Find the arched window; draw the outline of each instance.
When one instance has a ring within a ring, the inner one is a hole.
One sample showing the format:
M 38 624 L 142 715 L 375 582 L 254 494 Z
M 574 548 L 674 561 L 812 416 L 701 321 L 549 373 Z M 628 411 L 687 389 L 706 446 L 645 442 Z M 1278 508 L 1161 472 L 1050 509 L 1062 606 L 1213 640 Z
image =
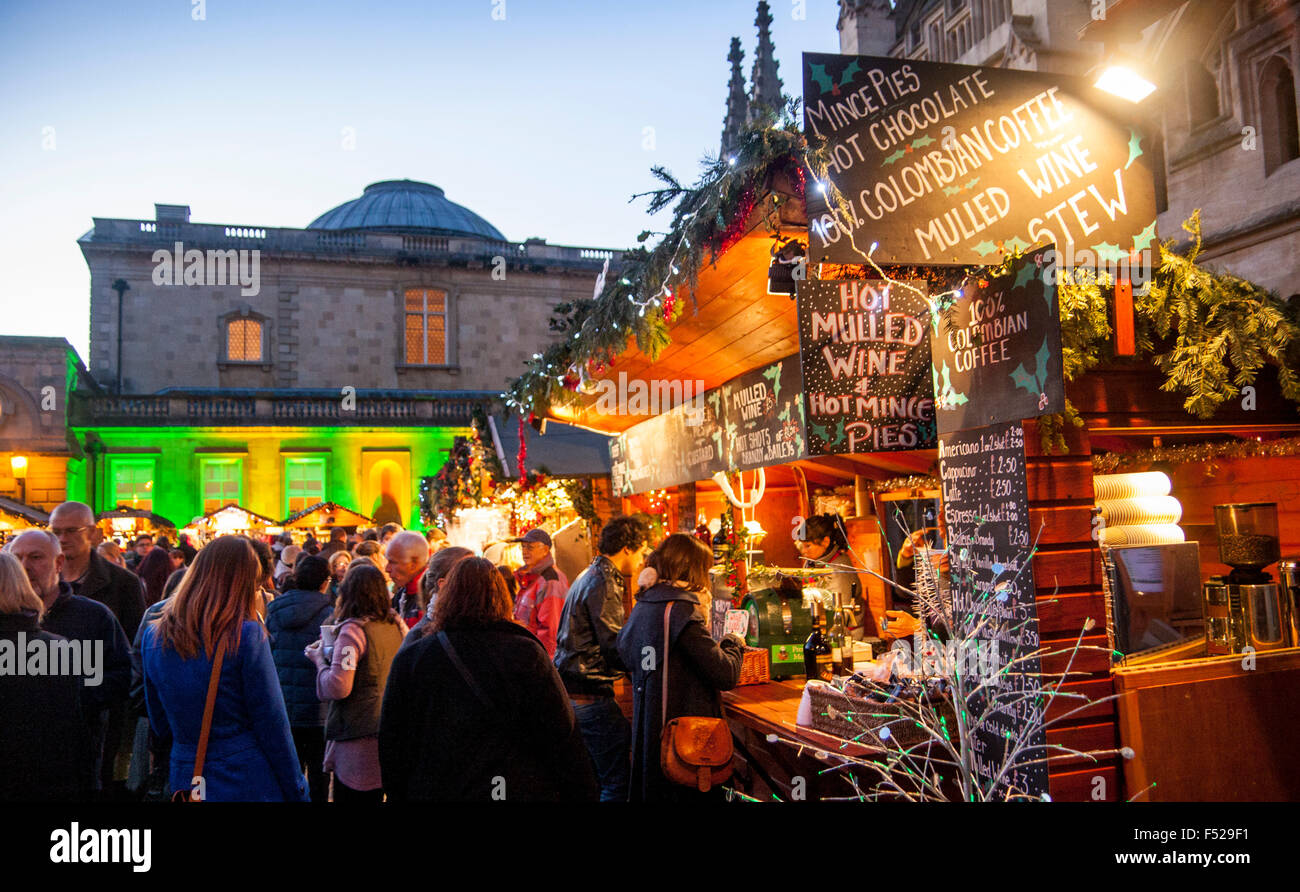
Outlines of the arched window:
M 1279 167 L 1300 157 L 1300 121 L 1298 115 L 1295 85 L 1292 69 L 1286 60 L 1280 56 L 1274 56 L 1263 66 L 1261 80 L 1261 105 L 1262 115 L 1261 126 L 1264 145 L 1266 175 L 1270 174 Z
M 1188 103 L 1190 127 L 1194 129 L 1216 119 L 1220 113 L 1220 100 L 1218 84 L 1215 78 L 1201 63 L 1194 61 L 1188 63 L 1185 70 L 1185 83 Z

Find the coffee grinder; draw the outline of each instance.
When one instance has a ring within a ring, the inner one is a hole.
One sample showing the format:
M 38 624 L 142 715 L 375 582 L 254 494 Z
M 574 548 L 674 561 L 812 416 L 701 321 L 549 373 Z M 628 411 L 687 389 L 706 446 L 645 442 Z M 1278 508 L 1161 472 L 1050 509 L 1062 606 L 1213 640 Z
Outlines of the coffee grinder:
M 1280 560 L 1277 503 L 1238 503 L 1214 506 L 1221 562 L 1233 568 L 1229 575 L 1211 577 L 1204 587 L 1206 620 L 1207 650 L 1209 655 L 1241 653 L 1248 647 L 1258 652 L 1292 646 L 1292 634 L 1289 599 L 1284 599 L 1281 588 L 1263 568 Z

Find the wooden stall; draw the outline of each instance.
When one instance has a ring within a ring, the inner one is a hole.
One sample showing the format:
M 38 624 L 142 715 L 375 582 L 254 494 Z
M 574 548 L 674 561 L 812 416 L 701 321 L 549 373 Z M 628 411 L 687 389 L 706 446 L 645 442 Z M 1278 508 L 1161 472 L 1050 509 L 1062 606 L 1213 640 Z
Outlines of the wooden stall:
M 1258 402 L 1248 410 L 1229 404 L 1209 423 L 1188 416 L 1178 397 L 1159 390 L 1163 377 L 1148 363 L 1132 360 L 1099 369 L 1070 384 L 1067 394 L 1084 425 L 1065 429 L 1065 450 L 1044 450 L 1037 423 L 1024 423 L 1029 519 L 1037 540 L 1032 560 L 1038 628 L 1045 651 L 1081 651 L 1044 660 L 1043 673 L 1071 672 L 1062 689 L 1083 695 L 1095 703 L 1052 725 L 1047 742 L 1084 753 L 1108 753 L 1130 746 L 1133 758 L 1055 755 L 1048 766 L 1048 788 L 1054 800 L 1115 801 L 1130 798 L 1282 798 L 1294 792 L 1294 771 L 1283 764 L 1279 744 L 1300 715 L 1290 691 L 1299 649 L 1268 655 L 1267 671 L 1255 675 L 1227 672 L 1228 661 L 1195 661 L 1170 667 L 1169 682 L 1158 667 L 1113 671 L 1102 554 L 1096 535 L 1095 464 L 1161 444 L 1265 442 L 1300 431 L 1296 407 L 1281 398 L 1275 378 L 1265 372 L 1256 383 Z M 634 347 L 618 358 L 618 370 L 628 381 L 693 380 L 705 391 L 788 356 L 798 359 L 799 337 L 793 298 L 768 292 L 767 264 L 782 238 L 804 231 L 795 202 L 785 202 L 779 233 L 758 225 L 758 211 L 748 234 L 702 272 L 689 309 L 670 329 L 671 342 L 654 361 Z M 886 575 L 892 555 L 883 538 L 882 510 L 890 499 L 936 496 L 937 454 L 933 450 L 806 457 L 765 467 L 766 493 L 751 515 L 767 534 L 762 543 L 766 564 L 794 566 L 798 558 L 791 535 L 793 519 L 813 513 L 818 492 L 837 492 L 853 506 L 845 515 L 849 541 L 868 569 Z M 1168 470 L 1185 509 L 1182 521 L 1188 539 L 1200 542 L 1204 577 L 1227 569 L 1218 563 L 1212 523 L 1213 504 L 1256 500 L 1280 502 L 1282 554 L 1300 554 L 1300 465 L 1299 455 L 1271 458 L 1224 457 L 1201 463 L 1146 462 Z M 725 696 L 741 754 L 741 781 L 760 797 L 787 796 L 791 777 L 818 771 L 843 742 L 795 724 L 800 684 L 783 681 L 739 688 Z M 1187 773 L 1210 758 L 1214 735 L 1180 735 L 1178 728 L 1202 721 L 1211 706 L 1255 713 L 1249 723 L 1258 779 L 1231 787 L 1201 782 Z M 708 477 L 653 493 L 622 497 L 623 511 L 662 511 L 667 529 L 690 530 L 728 509 L 727 498 Z M 556 417 L 611 434 L 623 432 L 646 417 L 601 413 L 589 406 L 556 410 Z M 873 616 L 890 606 L 892 596 L 878 577 L 863 573 L 862 577 Z M 1058 718 L 1077 704 L 1058 702 L 1048 718 Z M 796 742 L 797 746 L 771 743 L 772 735 Z

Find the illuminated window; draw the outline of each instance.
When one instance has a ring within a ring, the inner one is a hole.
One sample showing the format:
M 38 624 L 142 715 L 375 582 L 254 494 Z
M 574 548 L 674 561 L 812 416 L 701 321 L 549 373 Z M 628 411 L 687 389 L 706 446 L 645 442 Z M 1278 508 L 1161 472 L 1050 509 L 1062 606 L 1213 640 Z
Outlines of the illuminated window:
M 446 322 L 447 295 L 444 291 L 424 289 L 408 289 L 405 293 L 405 363 L 409 365 L 444 365 L 448 364 L 447 353 Z
M 152 511 L 155 471 L 155 460 L 151 458 L 111 458 L 110 463 L 110 471 L 112 483 L 113 503 L 110 508 L 126 507 Z
M 241 459 L 203 459 L 201 463 L 201 480 L 204 514 L 217 510 L 228 504 L 239 503 L 241 498 L 242 464 Z
M 285 480 L 286 514 L 291 515 L 324 501 L 326 466 L 326 460 L 322 458 L 285 458 Z
M 260 362 L 263 358 L 263 323 L 258 319 L 236 317 L 226 321 L 226 361 L 239 362 Z

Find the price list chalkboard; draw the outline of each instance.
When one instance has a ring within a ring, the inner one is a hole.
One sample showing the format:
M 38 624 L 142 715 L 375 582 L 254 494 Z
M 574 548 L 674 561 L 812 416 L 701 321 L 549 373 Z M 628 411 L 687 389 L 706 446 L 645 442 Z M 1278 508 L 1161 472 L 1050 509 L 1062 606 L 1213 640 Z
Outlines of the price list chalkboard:
M 705 479 L 728 467 L 721 389 L 714 389 L 653 418 L 634 426 L 610 441 L 613 485 L 616 495 L 628 495 Z
M 798 356 L 791 356 L 765 367 L 753 370 L 730 381 L 720 389 L 728 465 L 735 470 L 747 470 L 795 461 L 806 456 L 803 389 Z M 710 390 L 709 397 L 719 392 Z
M 997 278 L 988 269 L 965 280 L 962 296 L 947 313 L 940 314 L 932 354 L 937 430 L 944 432 L 1064 412 L 1065 404 L 1059 310 L 1052 266 L 1052 249 L 1048 247 L 1022 256 Z
M 984 654 L 978 661 L 981 680 L 1040 648 L 1031 557 L 1033 543 L 1029 520 L 1023 426 L 1017 422 L 939 435 L 938 451 L 943 513 L 948 535 L 954 638 L 967 640 Z M 985 722 L 972 736 L 973 761 L 978 775 L 988 786 L 1010 761 L 1011 766 L 991 793 L 994 799 L 1008 795 L 1039 797 L 1049 791 L 1046 763 L 1028 764 L 1046 757 L 1045 736 L 1041 728 L 1042 697 L 1038 695 L 1040 663 L 1037 657 L 1023 660 L 966 706 L 974 721 L 987 714 Z M 1012 750 L 1018 740 L 1022 747 L 1018 754 Z
M 1050 73 L 878 57 L 804 53 L 804 131 L 812 145 L 825 141 L 829 177 L 841 191 L 847 206 L 829 206 L 820 189 L 808 189 L 809 263 L 864 263 L 873 241 L 878 242 L 873 257 L 879 263 L 989 265 L 1001 255 L 1052 240 L 1071 254 L 1112 262 L 1123 260 L 1133 251 L 1151 251 L 1156 241 L 1156 201 L 1150 158 L 1155 141 L 1135 124 L 1132 107 L 1083 80 Z
M 932 448 L 935 441 L 935 403 L 931 378 L 931 314 L 924 280 L 901 285 L 878 280 L 810 280 L 799 283 L 797 305 L 803 385 L 806 400 L 809 454 L 874 453 Z

